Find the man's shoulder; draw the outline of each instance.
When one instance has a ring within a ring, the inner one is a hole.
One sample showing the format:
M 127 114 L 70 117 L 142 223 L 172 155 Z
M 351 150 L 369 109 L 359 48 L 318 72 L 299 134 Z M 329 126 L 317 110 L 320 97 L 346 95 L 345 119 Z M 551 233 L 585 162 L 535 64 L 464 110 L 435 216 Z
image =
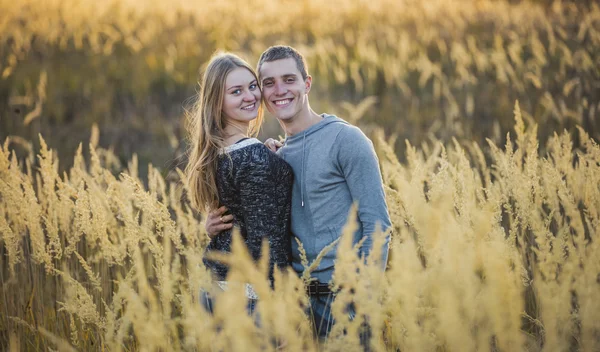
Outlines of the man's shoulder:
M 322 114 L 328 119 L 332 119 L 322 128 L 322 131 L 328 134 L 334 134 L 336 139 L 339 137 L 344 136 L 364 135 L 360 129 L 356 126 L 343 119 L 335 115 Z
M 363 141 L 370 141 L 370 140 L 361 129 L 357 126 L 353 125 L 349 123 L 345 123 L 343 124 L 337 124 L 336 128 L 338 129 L 337 138 L 336 142 L 343 143 L 355 143 Z
M 345 124 L 339 128 L 339 133 L 336 134 L 335 145 L 340 160 L 355 160 L 365 158 L 370 158 L 375 155 L 374 152 L 374 147 L 373 143 L 359 127 L 349 124 Z

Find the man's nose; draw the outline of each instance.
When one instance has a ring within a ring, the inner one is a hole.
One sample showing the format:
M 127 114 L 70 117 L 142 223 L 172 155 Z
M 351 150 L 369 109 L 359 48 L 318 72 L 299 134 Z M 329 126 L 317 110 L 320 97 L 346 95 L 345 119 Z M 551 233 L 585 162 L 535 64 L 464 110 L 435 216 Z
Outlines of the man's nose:
M 284 95 L 287 91 L 284 85 L 280 83 L 276 83 L 275 86 L 275 94 L 278 95 Z

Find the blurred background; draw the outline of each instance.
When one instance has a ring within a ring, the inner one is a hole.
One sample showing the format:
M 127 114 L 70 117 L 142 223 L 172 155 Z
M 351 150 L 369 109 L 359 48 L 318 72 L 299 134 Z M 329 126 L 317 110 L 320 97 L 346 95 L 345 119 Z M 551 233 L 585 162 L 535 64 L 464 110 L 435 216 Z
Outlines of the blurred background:
M 402 159 L 406 140 L 416 146 L 436 140 L 486 143 L 486 137 L 502 145 L 514 124 L 513 107 L 518 99 L 527 124 L 537 123 L 541 150 L 549 136 L 564 129 L 575 132 L 575 126 L 580 125 L 597 141 L 600 136 L 600 10 L 596 1 L 420 0 L 257 0 L 253 1 L 63 0 L 0 0 L 0 142 L 9 139 L 19 153 L 38 146 L 40 133 L 51 148 L 58 150 L 61 170 L 71 165 L 78 144 L 91 142 L 113 150 L 123 164 L 136 152 L 141 166 L 150 163 L 165 173 L 176 166 L 183 168 L 185 161 L 185 109 L 191 107 L 202 67 L 215 50 L 228 50 L 239 54 L 254 65 L 263 50 L 273 44 L 290 44 L 306 55 L 314 82 L 310 100 L 314 111 L 334 113 L 368 131 L 381 127 L 388 137 L 396 137 L 396 154 Z M 284 135 L 275 119 L 268 115 L 260 139 Z

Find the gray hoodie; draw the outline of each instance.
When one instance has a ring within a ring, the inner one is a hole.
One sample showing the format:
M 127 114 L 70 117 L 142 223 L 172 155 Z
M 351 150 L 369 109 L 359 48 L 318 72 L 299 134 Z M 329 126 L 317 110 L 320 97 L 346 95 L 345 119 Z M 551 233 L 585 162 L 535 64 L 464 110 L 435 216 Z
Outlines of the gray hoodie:
M 354 243 L 367 236 L 360 250 L 361 255 L 369 254 L 372 244 L 371 234 L 375 231 L 377 223 L 384 231 L 391 227 L 378 161 L 372 143 L 360 129 L 335 116 L 323 114 L 322 121 L 293 136 L 287 137 L 284 145 L 277 153 L 292 166 L 295 175 L 293 184 L 291 224 L 292 236 L 297 237 L 303 245 L 310 263 L 314 260 L 322 249 L 340 237 L 342 229 L 346 222 L 351 205 L 356 202 L 358 206 L 359 227 L 354 236 Z M 337 246 L 326 255 L 311 276 L 323 283 L 330 282 L 337 250 Z M 292 237 L 292 266 L 299 274 L 303 271 L 297 243 Z M 383 264 L 387 261 L 389 237 L 384 247 Z

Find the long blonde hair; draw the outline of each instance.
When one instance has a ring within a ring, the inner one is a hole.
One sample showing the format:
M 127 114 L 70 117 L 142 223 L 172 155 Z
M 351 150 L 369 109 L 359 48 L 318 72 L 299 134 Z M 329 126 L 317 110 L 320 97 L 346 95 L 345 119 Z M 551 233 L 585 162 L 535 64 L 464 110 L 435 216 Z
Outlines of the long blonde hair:
M 212 57 L 203 73 L 198 96 L 191 112 L 188 116 L 188 136 L 189 140 L 188 163 L 185 169 L 186 180 L 189 187 L 189 198 L 193 207 L 200 211 L 204 211 L 217 208 L 219 204 L 218 191 L 216 181 L 219 150 L 224 147 L 225 131 L 226 122 L 222 112 L 225 89 L 225 82 L 228 74 L 235 69 L 241 67 L 248 69 L 254 76 L 259 83 L 258 78 L 254 70 L 246 61 L 231 53 L 216 53 Z M 257 118 L 251 121 L 248 133 L 251 137 L 257 135 L 263 118 L 263 109 L 261 104 L 258 109 Z

